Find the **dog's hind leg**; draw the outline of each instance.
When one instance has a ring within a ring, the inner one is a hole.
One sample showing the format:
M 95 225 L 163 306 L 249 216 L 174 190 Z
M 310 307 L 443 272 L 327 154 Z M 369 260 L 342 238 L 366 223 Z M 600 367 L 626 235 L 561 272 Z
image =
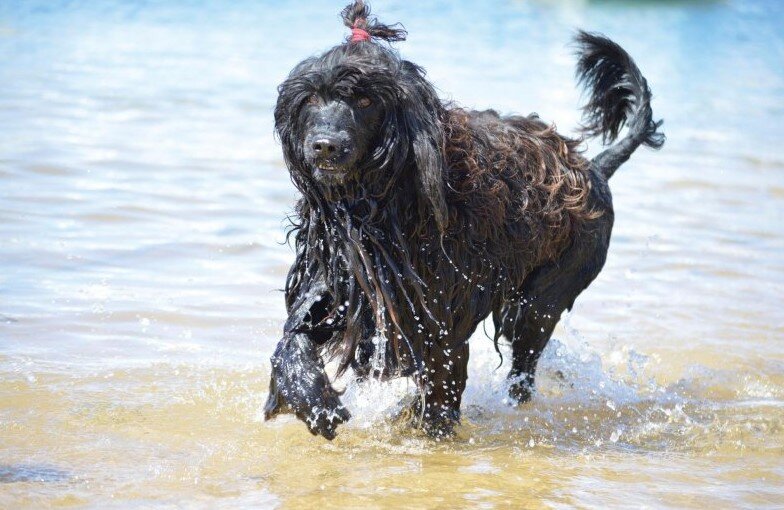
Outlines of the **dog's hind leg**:
M 608 211 L 603 218 L 596 221 L 595 229 L 575 240 L 559 259 L 536 269 L 529 274 L 515 298 L 507 301 L 494 311 L 493 317 L 496 328 L 512 345 L 512 367 L 508 377 L 513 381 L 508 394 L 522 404 L 530 399 L 533 390 L 536 365 L 562 313 L 572 307 L 576 298 L 597 276 L 605 262 L 612 223 L 612 212 Z

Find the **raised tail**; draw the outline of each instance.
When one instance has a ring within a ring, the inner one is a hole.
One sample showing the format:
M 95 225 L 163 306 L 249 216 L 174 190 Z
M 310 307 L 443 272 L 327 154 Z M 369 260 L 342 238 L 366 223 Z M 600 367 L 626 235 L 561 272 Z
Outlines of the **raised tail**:
M 629 127 L 625 137 L 596 156 L 591 162 L 608 180 L 641 144 L 658 150 L 664 143 L 665 135 L 658 131 L 663 121 L 654 121 L 650 104 L 651 92 L 645 79 L 629 54 L 617 44 L 607 38 L 597 34 L 580 31 L 576 37 L 579 58 L 576 74 L 578 81 L 589 93 L 589 101 L 583 109 L 584 123 L 582 130 L 589 136 L 602 136 L 603 144 L 614 143 L 625 124 Z

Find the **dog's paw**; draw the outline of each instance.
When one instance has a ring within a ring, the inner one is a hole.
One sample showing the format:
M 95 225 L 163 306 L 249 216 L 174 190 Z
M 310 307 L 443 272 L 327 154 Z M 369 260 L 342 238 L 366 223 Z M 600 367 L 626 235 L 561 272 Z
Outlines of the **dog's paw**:
M 526 380 L 514 382 L 510 385 L 508 395 L 518 404 L 523 404 L 531 400 L 533 393 L 533 385 Z
M 440 413 L 433 417 L 425 419 L 422 424 L 422 430 L 431 438 L 437 440 L 442 440 L 451 438 L 455 436 L 455 428 L 459 423 L 459 419 L 456 415 L 456 413 L 451 412 L 449 413 Z
M 351 416 L 349 411 L 343 406 L 338 397 L 330 396 L 322 405 L 318 405 L 312 408 L 310 414 L 301 418 L 306 424 L 310 432 L 314 435 L 320 435 L 329 440 L 336 438 L 336 432 L 337 426 L 348 421 Z
M 448 408 L 443 408 L 436 411 L 437 405 L 426 405 L 423 413 L 422 400 L 418 397 L 400 402 L 404 405 L 394 419 L 396 423 L 406 425 L 414 429 L 422 431 L 433 439 L 440 440 L 450 438 L 455 435 L 454 428 L 460 421 L 460 415 L 459 410 Z
M 264 410 L 264 420 L 270 420 L 282 413 L 293 413 L 299 419 L 305 423 L 311 433 L 315 435 L 320 435 L 329 440 L 335 439 L 337 426 L 346 422 L 352 417 L 340 400 L 339 395 L 331 386 L 322 374 L 310 374 L 312 377 L 298 377 L 296 381 L 289 380 L 286 373 L 274 372 L 271 378 L 269 394 Z

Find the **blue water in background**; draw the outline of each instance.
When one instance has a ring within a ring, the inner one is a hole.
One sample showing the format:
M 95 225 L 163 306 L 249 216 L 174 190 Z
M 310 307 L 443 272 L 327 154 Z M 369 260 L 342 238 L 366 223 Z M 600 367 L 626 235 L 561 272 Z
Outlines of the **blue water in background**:
M 577 100 L 572 79 L 573 62 L 568 52 L 569 35 L 577 28 L 604 32 L 626 47 L 644 70 L 656 94 L 656 113 L 666 119 L 671 147 L 695 149 L 714 134 L 730 156 L 779 157 L 782 138 L 776 127 L 782 114 L 784 3 L 773 1 L 686 2 L 376 2 L 375 9 L 384 21 L 404 20 L 410 39 L 399 46 L 404 56 L 423 65 L 444 95 L 473 108 L 493 107 L 510 112 L 536 111 L 567 129 L 575 125 Z M 40 125 L 46 116 L 62 117 L 75 124 L 97 121 L 90 113 L 111 108 L 118 115 L 146 117 L 151 125 L 139 126 L 143 140 L 151 131 L 162 132 L 179 117 L 194 115 L 194 129 L 177 132 L 179 143 L 192 158 L 201 136 L 217 137 L 240 133 L 265 142 L 271 137 L 269 114 L 275 99 L 275 88 L 298 60 L 341 41 L 347 34 L 337 15 L 341 2 L 109 2 L 0 2 L 0 89 L 2 104 L 0 119 L 5 153 L 15 153 L 25 147 L 69 151 Z

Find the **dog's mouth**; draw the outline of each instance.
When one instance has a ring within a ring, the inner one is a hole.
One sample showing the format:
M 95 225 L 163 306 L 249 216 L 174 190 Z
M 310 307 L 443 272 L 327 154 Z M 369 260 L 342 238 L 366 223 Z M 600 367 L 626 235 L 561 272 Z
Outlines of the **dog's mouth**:
M 320 163 L 316 165 L 316 169 L 322 172 L 329 173 L 344 173 L 348 170 L 344 166 L 340 165 L 336 165 L 328 163 Z
M 347 179 L 350 173 L 350 167 L 346 166 L 323 162 L 315 163 L 314 165 L 313 175 L 316 180 L 328 185 L 336 185 L 343 184 Z

